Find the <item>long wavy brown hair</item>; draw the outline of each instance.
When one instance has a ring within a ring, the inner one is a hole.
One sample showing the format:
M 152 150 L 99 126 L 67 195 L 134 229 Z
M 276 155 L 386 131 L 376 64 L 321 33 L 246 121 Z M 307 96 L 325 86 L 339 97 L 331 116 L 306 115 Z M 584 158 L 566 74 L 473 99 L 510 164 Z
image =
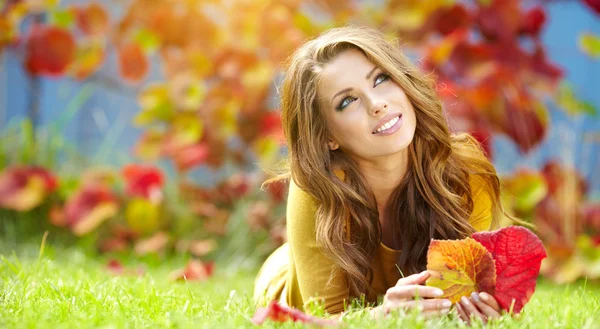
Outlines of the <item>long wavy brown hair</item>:
M 395 219 L 393 225 L 399 246 L 392 246 L 403 251 L 396 263 L 405 275 L 425 270 L 427 250 L 431 239 L 461 239 L 475 232 L 468 220 L 473 208 L 473 201 L 471 196 L 470 175 L 480 175 L 494 205 L 494 223 L 502 210 L 499 198 L 499 181 L 494 167 L 486 157 L 477 141 L 468 134 L 451 134 L 442 111 L 442 105 L 435 89 L 433 79 L 416 68 L 393 42 L 389 42 L 381 32 L 370 28 L 344 27 L 330 30 L 300 47 L 290 58 L 286 66 L 286 75 L 281 92 L 282 120 L 289 153 L 287 174 L 281 176 L 291 177 L 298 186 L 319 201 L 316 216 L 316 234 L 323 251 L 330 255 L 348 277 L 350 295 L 357 298 L 364 293 L 369 301 L 375 297 L 370 285 L 374 274 L 370 264 L 383 235 L 375 197 L 354 161 L 340 150 L 330 151 L 327 142 L 332 138 L 323 112 L 319 107 L 317 88 L 324 66 L 340 53 L 349 49 L 358 49 L 372 62 L 388 74 L 404 91 L 414 106 L 416 117 L 416 129 L 413 141 L 409 146 L 409 164 L 404 178 L 392 195 L 385 211 Z M 342 169 L 345 177 L 341 180 L 333 171 Z M 345 228 L 348 217 L 350 228 Z

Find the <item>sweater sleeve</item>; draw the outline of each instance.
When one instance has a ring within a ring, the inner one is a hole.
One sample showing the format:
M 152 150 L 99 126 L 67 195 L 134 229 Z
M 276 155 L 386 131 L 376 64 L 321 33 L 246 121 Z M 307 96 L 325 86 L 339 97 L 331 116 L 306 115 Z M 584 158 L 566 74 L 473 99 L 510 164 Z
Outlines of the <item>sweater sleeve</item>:
M 479 175 L 473 175 L 470 177 L 470 181 L 472 192 L 472 197 L 474 205 L 472 213 L 469 219 L 469 221 L 476 231 L 486 231 L 490 229 L 492 221 L 493 211 L 493 201 L 486 187 L 485 181 Z
M 316 239 L 316 214 L 317 204 L 313 197 L 302 190 L 292 181 L 289 190 L 287 212 L 287 232 L 292 260 L 296 268 L 298 287 L 304 308 L 314 300 L 324 303 L 325 310 L 332 315 L 344 311 L 344 305 L 349 296 L 348 282 L 347 278 L 330 257 L 322 252 Z

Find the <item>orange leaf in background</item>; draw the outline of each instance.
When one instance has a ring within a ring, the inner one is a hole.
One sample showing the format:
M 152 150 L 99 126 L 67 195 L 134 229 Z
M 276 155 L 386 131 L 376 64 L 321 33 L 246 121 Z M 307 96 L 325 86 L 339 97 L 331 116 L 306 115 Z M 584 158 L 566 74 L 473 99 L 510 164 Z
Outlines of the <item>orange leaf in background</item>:
M 38 24 L 34 24 L 28 36 L 25 59 L 25 64 L 28 71 L 32 74 L 52 76 L 52 77 L 61 76 L 73 61 L 76 53 L 76 45 L 72 34 L 67 30 L 54 26 L 49 26 Z
M 148 73 L 150 65 L 149 61 L 142 49 L 138 44 L 130 43 L 119 48 L 118 53 L 118 61 L 121 75 L 125 80 L 135 84 L 138 83 L 145 78 Z
M 167 245 L 169 241 L 169 235 L 164 232 L 159 232 L 146 239 L 140 240 L 135 243 L 134 251 L 138 255 L 145 255 L 151 253 L 155 253 L 160 251 L 164 249 Z
M 102 5 L 95 2 L 91 2 L 88 6 L 84 7 L 76 7 L 73 9 L 75 13 L 77 25 L 81 31 L 88 35 L 101 35 L 107 32 L 109 23 L 109 18 L 108 14 Z
M 83 80 L 87 78 L 99 70 L 103 63 L 105 58 L 105 52 L 104 45 L 94 42 L 90 42 L 78 45 L 75 58 L 69 69 L 70 74 L 76 79 Z
M 79 236 L 89 233 L 97 227 L 103 222 L 109 218 L 117 214 L 118 210 L 117 200 L 113 193 L 105 187 L 100 185 L 88 185 L 78 191 L 66 201 L 65 210 L 66 221 L 76 235 Z
M 489 232 L 478 232 L 473 234 L 473 238 L 484 246 L 491 254 L 495 262 L 496 278 L 494 296 L 498 302 L 508 312 L 514 302 L 513 312 L 519 313 L 523 307 L 530 299 L 535 290 L 537 277 L 538 277 L 542 260 L 547 257 L 543 244 L 539 238 L 525 227 L 512 226 Z
M 496 281 L 496 276 L 494 262 L 491 255 L 482 244 L 470 238 L 460 240 L 432 240 L 430 244 L 427 256 L 427 269 L 431 272 L 432 276 L 427 280 L 426 285 L 441 288 L 444 292 L 443 298 L 447 298 L 454 303 L 458 302 L 462 296 L 467 296 L 474 292 L 484 292 L 494 295 L 494 289 Z
M 43 202 L 44 198 L 50 193 L 56 189 L 57 185 L 56 178 L 45 169 L 41 167 L 25 167 L 20 166 L 8 168 L 0 174 L 0 207 L 20 211 L 28 211 L 36 207 Z
M 267 319 L 276 322 L 283 322 L 290 321 L 307 323 L 321 327 L 328 326 L 334 326 L 340 323 L 337 320 L 320 318 L 308 315 L 299 310 L 280 305 L 276 301 L 272 301 L 267 308 L 258 308 L 252 318 L 252 322 L 258 325 L 262 325 Z
M 184 269 L 174 271 L 170 275 L 172 280 L 198 281 L 202 281 L 206 280 L 212 276 L 214 268 L 214 262 L 205 263 L 199 260 L 190 260 Z

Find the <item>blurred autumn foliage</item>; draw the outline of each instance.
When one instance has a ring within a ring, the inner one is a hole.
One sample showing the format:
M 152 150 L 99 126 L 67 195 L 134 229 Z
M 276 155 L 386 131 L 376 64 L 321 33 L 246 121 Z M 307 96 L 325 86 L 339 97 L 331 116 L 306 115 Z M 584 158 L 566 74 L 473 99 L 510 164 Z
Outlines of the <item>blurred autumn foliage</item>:
M 391 38 L 401 38 L 404 51 L 419 58 L 422 69 L 437 75 L 437 86 L 454 131 L 470 131 L 482 144 L 490 158 L 498 156 L 490 146 L 491 134 L 503 134 L 510 138 L 524 155 L 537 147 L 549 132 L 548 104 L 555 104 L 572 116 L 596 114 L 594 105 L 578 99 L 564 79 L 563 69 L 548 60 L 540 35 L 546 23 L 545 1 L 490 0 L 470 1 L 436 1 L 388 0 L 374 6 L 368 2 L 329 0 L 232 0 L 142 0 L 120 1 L 124 12 L 114 15 L 102 1 L 82 1 L 74 5 L 61 5 L 58 0 L 0 0 L 0 52 L 14 52 L 21 57 L 24 70 L 33 78 L 69 78 L 81 81 L 103 79 L 103 65 L 114 60 L 119 74 L 111 83 L 136 88 L 139 111 L 131 124 L 144 130 L 133 151 L 138 163 L 119 168 L 90 167 L 76 175 L 53 171 L 55 160 L 44 162 L 22 154 L 40 152 L 34 128 L 25 121 L 22 131 L 28 146 L 1 145 L 0 204 L 7 218 L 35 211 L 37 222 L 48 217 L 48 224 L 80 236 L 94 236 L 93 242 L 102 252 L 133 250 L 139 254 L 176 250 L 202 257 L 219 255 L 218 251 L 228 245 L 237 252 L 255 249 L 259 258 L 285 240 L 284 216 L 286 187 L 283 183 L 269 185 L 267 193 L 257 188 L 267 176 L 254 165 L 270 168 L 280 160 L 285 147 L 274 93 L 281 74 L 281 63 L 299 44 L 332 26 L 356 24 L 378 27 Z M 506 206 L 513 214 L 537 224 L 539 235 L 550 248 L 544 274 L 564 282 L 584 276 L 600 278 L 600 223 L 598 205 L 587 199 L 587 186 L 577 172 L 552 161 L 540 172 L 525 169 L 505 178 Z M 195 184 L 188 173 L 197 168 L 217 169 L 234 165 L 239 171 L 209 189 Z M 600 57 L 600 37 L 587 33 L 579 41 L 581 50 L 593 57 Z M 156 163 L 166 160 L 176 171 L 170 180 Z M 585 0 L 581 3 L 595 13 L 600 13 L 600 1 Z M 159 82 L 146 81 L 153 67 L 161 69 Z M 565 268 L 567 261 L 582 264 L 575 270 Z

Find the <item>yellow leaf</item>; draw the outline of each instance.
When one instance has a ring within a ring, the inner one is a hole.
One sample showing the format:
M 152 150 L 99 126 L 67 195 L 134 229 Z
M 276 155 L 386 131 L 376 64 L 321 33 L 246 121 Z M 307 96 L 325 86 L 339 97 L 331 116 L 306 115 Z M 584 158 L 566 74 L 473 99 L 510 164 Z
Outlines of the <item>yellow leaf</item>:
M 143 198 L 134 198 L 128 203 L 125 213 L 126 220 L 130 228 L 139 233 L 144 234 L 155 232 L 159 226 L 159 217 L 160 213 L 159 209 L 160 205 L 155 204 L 150 201 Z
M 462 296 L 467 296 L 474 292 L 487 292 L 493 295 L 496 278 L 494 261 L 491 255 L 483 245 L 471 238 L 467 238 L 462 240 L 432 240 L 429 249 L 427 257 L 427 268 L 430 272 L 432 276 L 427 280 L 426 285 L 436 287 L 444 290 L 443 298 L 447 298 L 454 303 L 458 302 Z

